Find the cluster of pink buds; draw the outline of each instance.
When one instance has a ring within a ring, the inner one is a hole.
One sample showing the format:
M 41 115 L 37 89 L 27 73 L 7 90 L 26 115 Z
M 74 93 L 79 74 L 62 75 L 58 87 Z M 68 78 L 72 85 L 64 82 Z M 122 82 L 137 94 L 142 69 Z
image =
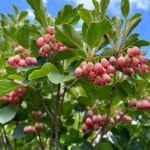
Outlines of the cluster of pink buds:
M 76 77 L 82 77 L 87 76 L 90 81 L 95 83 L 97 85 L 102 85 L 107 84 L 111 82 L 111 79 L 110 74 L 114 74 L 115 73 L 115 69 L 110 63 L 107 59 L 103 58 L 102 58 L 100 63 L 93 64 L 95 63 L 91 62 L 82 62 L 80 66 L 76 68 L 75 72 L 74 73 Z
M 86 114 L 84 120 L 84 122 L 82 126 L 82 132 L 85 133 L 86 133 L 91 130 L 97 130 L 101 129 L 102 126 L 104 126 L 107 120 L 106 115 L 94 114 L 94 111 L 91 109 L 89 109 Z M 110 124 L 114 124 L 115 123 L 114 119 L 109 117 L 108 120 L 108 121 Z
M 143 75 L 147 73 L 148 71 L 148 66 L 146 65 L 147 59 L 143 56 L 141 54 L 141 50 L 137 47 L 132 47 L 134 48 L 129 48 L 127 51 L 127 55 L 125 56 L 121 56 L 116 59 L 116 63 L 117 69 L 121 71 L 125 74 L 129 76 L 135 75 L 136 72 L 140 72 Z
M 44 127 L 43 123 L 39 122 L 37 122 L 33 125 L 31 125 L 25 126 L 23 131 L 25 132 L 23 133 L 30 133 L 34 134 L 43 130 L 44 128 Z M 42 112 L 40 111 L 32 111 L 33 118 L 37 120 L 40 120 L 42 116 Z
M 18 46 L 14 48 L 14 51 L 15 53 L 19 51 L 21 52 L 20 56 L 19 54 L 13 56 L 8 59 L 8 64 L 16 68 L 21 67 L 25 67 L 35 65 L 37 64 L 37 61 L 35 57 L 30 57 L 28 50 L 27 50 L 21 46 Z
M 118 121 L 119 120 L 120 121 L 127 122 L 131 123 L 132 122 L 132 118 L 131 117 L 126 115 L 122 112 L 120 110 L 120 113 L 119 111 L 115 117 L 115 120 Z
M 95 114 L 93 109 L 88 109 L 88 110 L 84 117 L 83 122 L 84 122 L 82 126 L 82 131 L 83 133 L 87 133 L 89 131 L 99 130 L 107 123 L 112 124 L 110 125 L 114 125 L 116 122 L 121 121 L 130 123 L 132 122 L 132 118 L 131 117 L 126 115 L 122 112 L 118 112 L 115 116 L 116 117 L 108 117 L 105 115 L 103 115 Z
M 130 106 L 134 107 L 138 110 L 150 110 L 150 97 L 149 96 L 145 96 L 144 99 L 143 99 L 139 101 L 138 102 L 136 98 L 132 98 L 129 104 Z
M 32 127 L 32 125 L 25 126 L 23 131 L 25 132 L 23 133 L 30 133 L 34 134 L 43 130 L 44 126 L 43 123 L 35 123 Z
M 26 87 L 22 86 L 23 87 L 20 87 L 14 90 L 9 93 L 8 93 L 5 95 L 1 97 L 0 96 L 0 101 L 12 103 L 16 103 L 20 102 L 22 98 L 26 92 Z
M 77 77 L 82 77 L 87 76 L 89 80 L 93 82 L 97 85 L 102 85 L 107 84 L 111 82 L 111 75 L 112 75 L 118 70 L 129 76 L 131 76 L 135 75 L 136 72 L 140 72 L 143 75 L 147 73 L 148 71 L 148 67 L 146 64 L 147 61 L 145 57 L 141 55 L 141 52 L 139 48 L 135 47 L 131 48 L 130 47 L 127 51 L 127 55 L 125 56 L 120 56 L 114 57 L 116 56 L 111 56 L 108 61 L 106 58 L 102 58 L 101 61 L 95 64 L 92 62 L 82 62 L 80 66 L 75 69 L 74 74 Z
M 58 51 L 67 50 L 72 50 L 72 48 L 70 48 L 61 43 L 60 41 L 56 40 L 55 35 L 55 30 L 53 26 L 49 26 L 47 29 L 46 34 L 41 37 L 39 37 L 36 41 L 37 46 L 41 47 L 40 48 L 39 53 L 40 56 L 46 56 L 50 53 L 52 54 Z

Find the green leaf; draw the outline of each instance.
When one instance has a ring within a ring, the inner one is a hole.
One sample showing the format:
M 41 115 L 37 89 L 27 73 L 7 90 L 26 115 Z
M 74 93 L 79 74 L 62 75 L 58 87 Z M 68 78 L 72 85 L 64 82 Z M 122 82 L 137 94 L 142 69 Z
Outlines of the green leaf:
M 120 35 L 121 28 L 123 24 L 123 20 L 118 16 L 114 16 L 112 19 L 113 29 L 116 31 L 117 35 L 117 39 L 119 39 Z
M 13 74 L 13 75 L 8 76 L 8 79 L 10 79 L 22 81 L 24 78 L 24 77 L 17 74 Z
M 126 18 L 128 16 L 130 9 L 130 7 L 129 0 L 121 0 L 121 11 L 124 17 Z
M 61 26 L 60 25 L 58 26 L 56 25 L 55 29 L 55 33 L 56 39 L 57 39 L 67 46 L 73 48 L 77 48 L 82 49 L 82 41 L 80 35 L 73 27 L 74 26 L 72 26 L 68 24 L 65 24 Z
M 94 6 L 97 13 L 101 12 L 100 11 L 100 6 L 98 1 L 96 0 L 92 0 Z
M 17 125 L 15 129 L 14 130 L 12 135 L 14 139 L 19 139 L 24 137 L 25 135 L 23 131 L 23 130 L 26 125 L 27 124 L 23 123 L 18 125 Z
M 30 74 L 28 78 L 30 80 L 31 80 L 44 77 L 48 75 L 50 71 L 51 72 L 58 72 L 57 68 L 52 64 L 50 63 L 46 63 L 42 66 L 43 67 L 37 70 L 35 70 L 31 73 Z
M 102 16 L 104 16 L 106 12 L 106 10 L 109 4 L 110 0 L 101 0 L 100 4 Z
M 81 147 L 82 150 L 95 150 L 93 146 L 88 142 L 84 142 L 82 146 Z M 106 148 L 106 147 L 105 146 L 105 148 Z M 108 148 L 108 150 L 109 150 L 109 149 Z
M 104 34 L 106 34 L 111 28 L 111 24 L 107 21 L 104 20 L 99 22 L 94 22 L 90 24 L 87 34 L 87 42 L 91 49 L 92 48 L 96 47 L 98 46 L 100 41 Z
M 69 24 L 73 24 L 77 23 L 78 19 L 79 21 L 79 16 L 76 8 L 72 8 L 74 7 L 71 5 L 65 5 L 63 9 L 58 12 L 55 23 L 56 25 L 60 25 L 68 23 Z
M 139 34 L 137 33 L 133 33 L 135 34 L 131 34 L 126 40 L 124 44 L 126 48 L 127 47 L 134 45 L 134 42 L 138 40 L 138 38 Z
M 134 45 L 138 47 L 149 46 L 150 44 L 150 42 L 143 40 L 138 40 L 134 42 Z
M 24 19 L 25 19 L 25 18 L 28 14 L 28 12 L 26 11 L 22 11 L 19 16 L 18 21 L 20 21 Z
M 44 7 L 43 0 L 35 0 L 37 1 L 31 0 L 26 0 L 30 6 L 31 6 L 34 11 L 35 16 L 36 18 L 41 24 L 42 25 L 45 27 L 45 30 L 48 26 L 48 17 L 45 6 Z
M 14 118 L 16 114 L 16 105 L 9 105 L 2 107 L 0 110 L 0 123 L 3 124 L 7 123 L 8 122 Z
M 19 11 L 16 5 L 13 5 L 13 9 L 15 12 L 17 16 L 19 12 Z
M 75 56 L 75 53 L 72 51 L 65 50 L 63 51 L 59 51 L 53 55 L 52 59 L 55 59 L 53 60 L 58 61 L 70 58 Z
M 83 8 L 81 9 L 80 10 L 80 16 L 84 22 L 88 25 L 90 25 L 90 23 L 91 23 L 93 19 L 92 18 L 92 14 L 90 10 Z
M 110 143 L 106 142 L 102 142 L 104 143 L 100 143 L 100 148 L 98 149 L 102 150 L 106 150 L 107 147 L 107 150 L 113 150 L 113 148 Z
M 12 91 L 13 90 L 14 90 L 19 87 L 22 86 L 10 80 L 5 80 L 7 79 L 4 80 L 0 80 L 0 96 L 2 96 Z
M 132 31 L 140 22 L 142 18 L 142 15 L 139 13 L 136 14 L 132 16 L 132 17 L 127 20 L 127 23 L 125 31 L 125 37 L 127 37 Z
M 73 146 L 72 148 L 71 146 L 71 150 L 83 150 L 81 148 L 77 146 Z
M 85 42 L 87 42 L 87 38 L 88 26 L 86 23 L 83 23 L 82 26 L 82 35 Z
M 58 72 L 51 72 L 48 74 L 48 78 L 52 83 L 56 84 L 60 83 L 67 82 L 74 79 L 75 78 L 74 75 L 65 75 Z
M 30 44 L 29 33 L 29 29 L 26 27 L 24 26 L 20 28 L 19 29 L 16 33 L 16 38 L 19 44 L 23 46 L 23 47 L 28 49 L 30 45 L 28 44 Z

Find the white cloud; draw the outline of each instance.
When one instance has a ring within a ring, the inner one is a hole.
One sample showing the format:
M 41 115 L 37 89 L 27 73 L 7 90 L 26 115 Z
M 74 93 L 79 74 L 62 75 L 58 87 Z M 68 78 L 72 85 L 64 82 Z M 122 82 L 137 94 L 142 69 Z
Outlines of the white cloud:
M 136 9 L 142 10 L 144 11 L 148 11 L 150 8 L 150 0 L 129 0 L 130 2 L 131 10 Z M 110 0 L 109 9 L 114 15 L 114 13 L 117 14 L 120 12 L 120 4 L 121 0 Z M 76 5 L 80 4 L 84 4 L 84 8 L 85 7 L 89 9 L 92 9 L 93 7 L 92 0 L 65 0 L 68 1 L 72 2 Z M 99 1 L 101 0 L 97 0 Z
M 132 11 L 136 9 L 139 10 L 148 11 L 150 8 L 150 0 L 129 0 L 130 2 L 130 6 Z M 109 7 L 110 11 L 114 14 L 119 14 L 120 12 L 120 4 L 121 0 L 110 0 L 110 6 Z
M 35 16 L 32 9 L 27 9 L 28 14 L 28 18 L 32 20 L 36 17 Z
M 43 0 L 43 2 L 45 5 L 48 1 L 49 0 Z

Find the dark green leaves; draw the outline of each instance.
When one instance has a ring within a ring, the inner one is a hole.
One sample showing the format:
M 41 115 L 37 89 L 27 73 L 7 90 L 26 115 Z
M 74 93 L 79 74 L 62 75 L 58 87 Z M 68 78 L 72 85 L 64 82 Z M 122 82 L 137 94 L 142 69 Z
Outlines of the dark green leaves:
M 18 84 L 10 80 L 0 80 L 0 96 L 2 96 L 8 93 L 17 88 L 21 86 L 21 85 Z
M 113 150 L 113 149 L 110 143 L 106 142 L 104 142 L 100 144 L 100 150 L 106 150 L 107 147 L 107 150 Z
M 56 30 L 55 34 L 56 38 L 64 44 L 69 47 L 74 48 L 82 49 L 82 41 L 80 35 L 72 26 L 68 24 L 65 24 L 61 26 L 56 26 L 55 29 Z
M 77 8 L 73 8 L 73 6 L 69 5 L 65 5 L 63 9 L 59 11 L 55 22 L 56 25 L 66 24 L 66 23 L 70 24 L 74 24 L 77 23 L 78 19 L 79 21 L 79 16 L 77 10 Z
M 4 124 L 11 120 L 15 117 L 16 113 L 16 105 L 7 105 L 9 106 L 5 106 L 0 109 L 0 123 L 3 124 Z
M 27 124 L 24 123 L 17 125 L 15 129 L 14 130 L 13 134 L 12 135 L 14 139 L 16 139 L 23 138 L 25 135 L 23 131 L 23 130 L 26 125 Z
M 35 16 L 36 18 L 45 28 L 48 27 L 48 18 L 47 20 L 48 17 L 47 16 L 46 9 L 44 5 L 42 0 L 35 0 L 37 1 L 31 0 L 27 0 L 27 1 L 34 11 Z
M 104 20 L 99 22 L 94 22 L 90 24 L 87 34 L 87 42 L 91 49 L 92 48 L 97 47 L 100 41 L 100 40 L 104 34 L 106 34 L 111 28 L 111 24 L 107 21 Z
M 121 11 L 124 17 L 126 18 L 128 16 L 130 9 L 129 0 L 121 0 Z

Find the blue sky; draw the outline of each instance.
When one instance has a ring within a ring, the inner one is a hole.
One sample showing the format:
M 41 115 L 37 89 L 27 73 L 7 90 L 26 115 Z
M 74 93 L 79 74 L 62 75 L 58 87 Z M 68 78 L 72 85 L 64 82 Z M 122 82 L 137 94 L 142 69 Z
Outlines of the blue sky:
M 142 16 L 142 21 L 139 25 L 134 31 L 140 34 L 140 38 L 145 40 L 150 41 L 150 30 L 149 26 L 150 16 L 150 0 L 130 0 L 130 4 L 131 8 L 130 15 L 132 15 L 137 12 L 142 13 L 143 17 Z M 56 16 L 58 11 L 66 4 L 69 4 L 76 5 L 80 3 L 84 3 L 84 6 L 89 9 L 92 8 L 92 4 L 91 1 L 93 0 L 43 0 L 49 13 L 53 16 Z M 0 13 L 13 13 L 13 10 L 12 5 L 16 5 L 19 9 L 20 11 L 23 10 L 28 10 L 29 14 L 29 17 L 33 19 L 34 14 L 33 13 L 30 7 L 26 2 L 25 0 L 9 0 L 3 1 L 5 0 L 0 0 Z M 110 3 L 108 11 L 110 15 L 120 15 L 120 0 L 110 0 Z M 146 46 L 148 47 L 143 47 L 144 50 L 147 50 L 147 55 L 150 59 L 150 46 Z

